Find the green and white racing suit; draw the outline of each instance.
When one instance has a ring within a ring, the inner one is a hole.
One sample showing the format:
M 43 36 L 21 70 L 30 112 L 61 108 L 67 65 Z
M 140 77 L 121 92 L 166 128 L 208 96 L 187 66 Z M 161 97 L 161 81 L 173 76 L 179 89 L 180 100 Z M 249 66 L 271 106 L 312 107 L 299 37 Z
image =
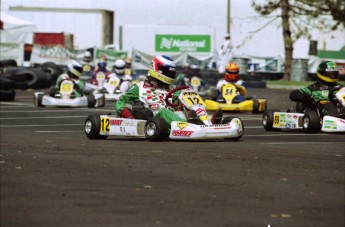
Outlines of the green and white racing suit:
M 142 102 L 146 108 L 148 108 L 153 112 L 154 116 L 158 116 L 165 120 L 166 123 L 170 126 L 172 121 L 179 121 L 186 122 L 186 119 L 183 119 L 176 115 L 173 108 L 168 106 L 165 101 L 165 98 L 168 92 L 166 89 L 153 87 L 148 81 L 142 81 L 136 84 L 135 84 L 128 90 L 126 94 L 122 95 L 115 105 L 115 109 L 120 116 L 122 111 L 125 107 L 126 109 L 126 104 L 130 104 L 134 103 L 138 101 Z

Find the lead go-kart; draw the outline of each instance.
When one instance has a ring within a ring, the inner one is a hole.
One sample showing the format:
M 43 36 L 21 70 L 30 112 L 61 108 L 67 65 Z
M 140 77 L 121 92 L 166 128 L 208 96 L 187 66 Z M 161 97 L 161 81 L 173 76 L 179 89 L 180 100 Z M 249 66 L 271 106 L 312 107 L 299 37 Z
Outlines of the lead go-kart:
M 84 129 L 86 136 L 90 139 L 105 139 L 109 136 L 136 137 L 146 138 L 151 141 L 161 141 L 168 138 L 172 140 L 207 140 L 214 139 L 237 140 L 241 138 L 244 132 L 243 124 L 240 118 L 234 117 L 216 117 L 216 124 L 212 124 L 211 119 L 206 110 L 202 99 L 194 90 L 186 86 L 175 88 L 168 93 L 165 98 L 166 105 L 169 107 L 175 107 L 179 106 L 175 113 L 180 117 L 187 120 L 188 122 L 174 121 L 169 125 L 161 118 L 153 115 L 152 111 L 146 107 L 143 107 L 141 112 L 136 110 L 134 111 L 141 113 L 145 113 L 141 119 L 129 119 L 123 118 L 110 114 L 100 115 L 94 114 L 87 117 L 84 124 Z M 177 103 L 171 101 L 174 93 L 180 91 L 178 96 Z M 133 105 L 132 112 L 134 112 Z
M 94 94 L 84 95 L 77 97 L 75 94 L 75 88 L 76 84 L 72 80 L 68 79 L 64 79 L 61 83 L 59 92 L 53 92 L 53 94 L 45 94 L 45 92 L 34 92 L 34 102 L 37 107 L 53 106 L 58 107 L 87 107 L 91 108 L 96 107 L 103 107 L 105 104 L 105 96 L 102 94 Z M 50 88 L 54 90 L 54 87 Z
M 319 110 L 316 105 L 312 105 L 306 106 L 301 109 L 299 102 L 296 106 L 297 111 L 301 111 L 302 113 L 291 111 L 287 112 L 281 111 L 268 110 L 263 113 L 262 122 L 263 126 L 266 131 L 277 130 L 298 130 L 303 131 L 307 133 L 316 133 L 320 131 L 324 132 L 339 133 L 345 133 L 345 112 L 341 112 L 341 109 L 344 109 L 345 105 L 345 88 L 341 88 L 336 94 L 338 101 L 337 105 L 339 113 L 338 117 L 330 116 L 325 115 L 322 119 L 320 116 Z M 327 100 L 326 102 L 331 102 Z
M 225 85 L 224 85 L 221 90 L 221 97 L 218 101 L 207 99 L 205 100 L 206 106 L 206 110 L 210 110 L 210 111 L 214 110 L 221 109 L 224 111 L 235 112 L 247 112 L 260 113 L 264 112 L 267 108 L 267 100 L 265 99 L 255 99 L 252 97 L 246 97 L 245 101 L 240 101 L 236 99 L 237 93 L 238 93 L 237 89 L 233 84 L 229 83 Z
M 99 72 L 96 74 L 95 81 L 96 85 L 89 85 L 93 91 L 93 94 L 104 94 L 105 98 L 105 100 L 110 101 L 117 101 L 122 95 L 123 94 L 120 89 L 120 86 L 124 86 L 127 87 L 123 90 L 128 90 L 132 84 L 131 79 L 129 75 L 125 75 L 123 80 L 121 83 L 121 79 L 116 75 L 117 74 L 111 73 L 107 76 L 103 72 Z

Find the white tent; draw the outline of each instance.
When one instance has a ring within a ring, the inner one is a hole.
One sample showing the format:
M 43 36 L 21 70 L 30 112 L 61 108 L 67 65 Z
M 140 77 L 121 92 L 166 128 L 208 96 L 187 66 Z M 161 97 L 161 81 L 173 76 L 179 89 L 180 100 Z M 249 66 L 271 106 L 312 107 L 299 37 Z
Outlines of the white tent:
M 0 19 L 3 24 L 3 28 L 4 29 L 0 30 L 1 43 L 32 43 L 33 39 L 33 33 L 36 28 L 36 27 L 33 23 L 10 15 L 2 11 L 1 10 Z

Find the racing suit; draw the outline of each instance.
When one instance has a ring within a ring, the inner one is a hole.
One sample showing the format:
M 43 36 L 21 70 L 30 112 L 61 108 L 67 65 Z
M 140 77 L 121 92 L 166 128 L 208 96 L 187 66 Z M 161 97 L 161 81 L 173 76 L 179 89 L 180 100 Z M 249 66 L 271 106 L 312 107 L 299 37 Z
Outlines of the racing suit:
M 84 81 L 77 79 L 70 78 L 67 74 L 61 74 L 57 79 L 56 83 L 55 88 L 49 91 L 49 95 L 52 96 L 54 96 L 56 92 L 56 91 L 60 91 L 61 83 L 65 80 L 69 80 L 73 81 L 74 85 L 73 89 L 76 97 L 79 97 L 84 95 L 84 89 L 85 85 Z
M 291 101 L 300 102 L 307 106 L 316 107 L 320 112 L 321 118 L 326 115 L 337 117 L 339 114 L 336 104 L 337 100 L 335 93 L 343 86 L 337 83 L 335 86 L 331 86 L 318 82 L 316 82 L 306 87 L 298 89 L 291 91 L 290 96 Z
M 238 93 L 235 98 L 241 102 L 245 100 L 246 90 L 245 86 L 245 82 L 243 80 L 239 80 L 232 84 L 237 88 Z M 216 86 L 216 87 L 218 91 L 218 96 L 217 100 L 221 98 L 222 94 L 221 95 L 222 89 L 222 87 L 227 84 L 233 82 L 229 82 L 223 79 L 219 81 L 218 82 Z
M 142 102 L 146 108 L 149 108 L 153 112 L 154 116 L 158 116 L 165 120 L 166 123 L 170 126 L 172 121 L 176 121 L 187 122 L 187 120 L 181 118 L 174 113 L 174 108 L 168 107 L 165 101 L 165 97 L 168 92 L 166 89 L 153 87 L 148 81 L 142 81 L 136 84 L 135 84 L 128 90 L 126 94 L 122 95 L 115 105 L 115 108 L 118 114 L 126 118 L 134 118 L 133 114 L 129 112 L 128 107 L 127 109 L 126 104 L 130 104 L 134 103 L 138 101 Z
M 109 79 L 114 75 L 120 79 L 120 81 L 119 88 L 121 93 L 125 93 L 132 85 L 132 76 L 127 74 L 121 75 L 119 75 L 114 72 L 112 72 L 108 77 Z

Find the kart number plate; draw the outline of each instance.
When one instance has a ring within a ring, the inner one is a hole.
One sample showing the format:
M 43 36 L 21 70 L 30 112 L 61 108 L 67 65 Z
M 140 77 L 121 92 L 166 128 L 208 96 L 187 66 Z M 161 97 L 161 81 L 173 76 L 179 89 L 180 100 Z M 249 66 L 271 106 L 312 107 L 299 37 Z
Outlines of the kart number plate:
M 107 117 L 101 117 L 100 122 L 101 120 L 100 128 L 100 132 L 109 132 L 110 130 L 110 119 Z
M 83 71 L 86 72 L 90 72 L 91 70 L 91 69 L 90 65 L 84 65 L 83 67 Z
M 192 86 L 200 86 L 201 82 L 200 79 L 196 78 L 192 78 L 191 83 Z
M 105 74 L 103 73 L 97 73 L 96 77 L 97 79 L 101 79 L 101 80 L 105 79 Z
M 116 87 L 117 85 L 118 87 L 118 81 L 116 80 L 110 80 L 109 82 L 110 86 Z
M 188 106 L 188 107 L 192 107 L 194 104 L 198 104 L 202 103 L 202 99 L 201 98 L 197 93 L 193 92 L 185 92 L 182 97 L 184 101 Z
M 63 83 L 61 86 L 61 90 L 60 88 L 61 93 L 71 93 L 73 90 L 73 85 L 68 83 Z

